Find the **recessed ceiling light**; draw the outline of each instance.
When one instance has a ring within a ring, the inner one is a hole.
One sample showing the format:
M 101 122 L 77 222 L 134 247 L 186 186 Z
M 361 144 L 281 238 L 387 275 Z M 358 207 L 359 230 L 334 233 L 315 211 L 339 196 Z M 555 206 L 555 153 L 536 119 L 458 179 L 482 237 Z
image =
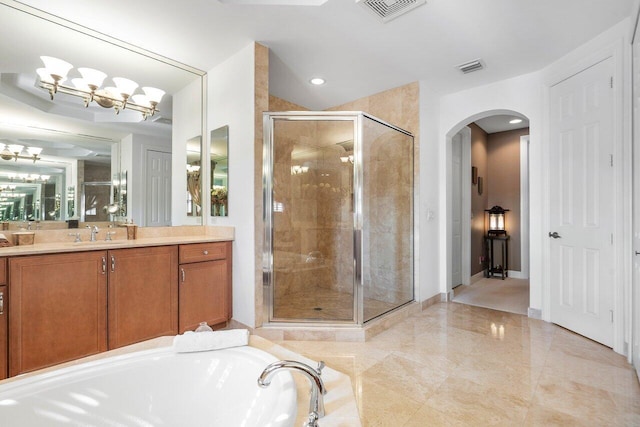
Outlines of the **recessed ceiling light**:
M 524 120 L 517 118 L 515 119 L 513 119 L 508 122 L 511 124 L 517 124 L 522 122 Z
M 325 79 L 317 77 L 316 78 L 312 78 L 310 81 L 311 84 L 316 85 L 322 85 L 325 83 Z

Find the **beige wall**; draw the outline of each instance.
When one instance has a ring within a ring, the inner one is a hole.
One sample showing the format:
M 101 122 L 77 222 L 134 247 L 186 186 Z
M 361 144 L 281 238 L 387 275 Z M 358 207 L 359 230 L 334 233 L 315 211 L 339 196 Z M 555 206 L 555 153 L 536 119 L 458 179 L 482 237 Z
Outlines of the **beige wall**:
M 482 271 L 484 266 L 480 263 L 480 259 L 483 255 L 484 233 L 484 217 L 488 204 L 488 181 L 487 177 L 488 165 L 488 150 L 487 146 L 488 140 L 488 135 L 478 126 L 473 123 L 467 126 L 471 129 L 471 164 L 478 169 L 477 175 L 483 179 L 483 191 L 482 195 L 478 194 L 478 184 L 472 185 L 471 204 L 472 215 L 471 224 L 471 265 L 470 272 L 472 276 Z
M 269 105 L 269 48 L 255 42 L 254 83 L 254 98 L 255 102 L 254 119 L 255 132 L 254 143 L 254 209 L 255 263 L 255 294 L 254 298 L 255 310 L 255 326 L 260 326 L 264 323 L 263 314 L 263 291 L 262 260 L 264 225 L 263 221 L 262 182 L 263 156 L 262 152 L 263 144 L 263 112 L 268 111 Z
M 497 205 L 510 210 L 506 215 L 506 230 L 511 237 L 509 243 L 509 270 L 521 271 L 521 234 L 520 217 L 521 213 L 520 204 L 520 137 L 529 134 L 529 128 L 490 134 L 488 138 L 488 178 L 487 182 L 488 198 L 488 208 Z

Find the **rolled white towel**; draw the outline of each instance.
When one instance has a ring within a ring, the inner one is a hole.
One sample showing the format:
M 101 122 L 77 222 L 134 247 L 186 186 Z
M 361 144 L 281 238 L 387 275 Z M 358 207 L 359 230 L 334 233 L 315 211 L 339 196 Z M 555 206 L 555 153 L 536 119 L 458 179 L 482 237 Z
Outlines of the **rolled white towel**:
M 181 335 L 175 336 L 173 342 L 173 348 L 177 353 L 195 352 L 217 350 L 221 349 L 248 345 L 249 337 L 249 331 L 245 329 L 199 332 L 194 332 L 188 331 Z

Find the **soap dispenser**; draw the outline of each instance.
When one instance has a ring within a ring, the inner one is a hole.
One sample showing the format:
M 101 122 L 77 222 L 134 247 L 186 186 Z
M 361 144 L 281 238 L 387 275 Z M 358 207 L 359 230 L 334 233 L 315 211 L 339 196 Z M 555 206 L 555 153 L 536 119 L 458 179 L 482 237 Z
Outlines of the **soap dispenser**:
M 213 330 L 207 323 L 203 321 L 204 322 L 200 322 L 199 326 L 195 329 L 195 332 L 213 332 Z

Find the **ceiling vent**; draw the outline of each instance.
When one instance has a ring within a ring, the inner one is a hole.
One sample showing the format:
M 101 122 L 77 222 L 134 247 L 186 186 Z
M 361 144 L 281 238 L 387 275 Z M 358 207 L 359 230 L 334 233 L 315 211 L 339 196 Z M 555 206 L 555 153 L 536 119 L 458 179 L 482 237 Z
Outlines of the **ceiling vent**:
M 459 70 L 465 74 L 481 70 L 485 67 L 481 59 L 475 59 L 477 60 L 470 61 L 456 66 Z
M 390 21 L 426 3 L 426 0 L 356 0 L 356 2 L 373 12 L 377 16 L 385 23 Z

